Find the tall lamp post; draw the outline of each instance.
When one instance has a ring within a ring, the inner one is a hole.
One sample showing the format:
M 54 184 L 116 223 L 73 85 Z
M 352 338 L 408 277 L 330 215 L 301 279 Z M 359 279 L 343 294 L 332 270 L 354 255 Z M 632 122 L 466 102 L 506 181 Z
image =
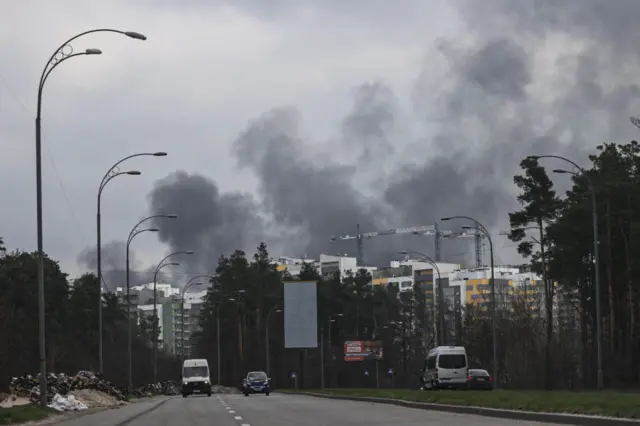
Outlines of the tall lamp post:
M 36 181 L 37 227 L 37 269 L 38 291 L 39 339 L 40 389 L 40 403 L 43 408 L 47 405 L 46 355 L 44 272 L 43 225 L 42 175 L 41 134 L 41 119 L 43 90 L 48 77 L 55 68 L 66 60 L 83 55 L 98 55 L 102 53 L 100 49 L 90 48 L 82 52 L 74 53 L 71 43 L 75 40 L 87 34 L 99 32 L 110 32 L 122 34 L 134 39 L 146 40 L 145 36 L 137 32 L 123 31 L 111 29 L 95 29 L 80 33 L 67 40 L 56 49 L 47 62 L 41 74 L 37 95 L 37 112 L 35 123 Z
M 160 270 L 168 266 L 179 266 L 180 264 L 176 262 L 166 262 L 170 257 L 182 254 L 186 254 L 190 255 L 195 252 L 188 250 L 186 251 L 180 251 L 172 253 L 164 257 L 159 263 L 154 272 L 153 289 L 153 340 L 152 354 L 153 362 L 153 382 L 157 384 L 157 366 L 158 326 L 159 320 L 157 310 L 157 276 Z
M 189 288 L 193 286 L 197 286 L 203 284 L 200 282 L 195 282 L 195 280 L 206 278 L 211 279 L 215 278 L 211 275 L 197 275 L 188 280 L 184 286 L 181 292 L 181 298 L 180 296 L 181 304 L 181 345 L 180 354 L 184 359 L 184 334 L 185 322 L 184 312 L 185 296 Z
M 446 344 L 445 340 L 444 323 L 444 312 L 443 308 L 444 302 L 443 292 L 441 286 L 442 283 L 440 270 L 436 262 L 430 257 L 423 253 L 414 251 L 401 251 L 400 254 L 411 255 L 411 254 L 420 256 L 423 260 L 430 264 L 435 270 L 437 274 L 437 281 L 432 288 L 433 296 L 434 318 L 433 322 L 434 334 L 436 345 L 438 345 L 438 336 L 440 335 L 442 345 Z M 440 324 L 440 330 L 438 330 L 438 321 Z M 439 304 L 440 309 L 436 308 Z M 437 287 L 437 293 L 435 292 Z M 437 302 L 435 301 L 437 296 Z M 438 320 L 435 318 L 441 318 Z
M 166 215 L 155 215 L 147 217 L 138 222 L 131 230 L 127 239 L 126 248 L 126 284 L 127 306 L 128 330 L 128 350 L 128 388 L 130 393 L 133 388 L 132 369 L 132 325 L 130 283 L 130 245 L 133 239 L 138 235 L 144 232 L 157 232 L 160 230 L 156 228 L 140 228 L 143 223 L 154 218 L 168 218 L 173 219 L 178 217 L 174 214 L 168 214 Z
M 320 343 L 321 365 L 321 388 L 324 389 L 325 387 L 325 362 L 324 358 L 325 354 L 324 345 L 324 323 L 320 328 Z M 328 325 L 329 337 L 329 345 L 331 348 L 331 326 L 336 320 L 333 318 L 337 317 L 341 317 L 344 315 L 341 313 L 330 315 L 327 321 Z
M 267 374 L 270 378 L 270 357 L 269 330 L 270 318 L 273 312 L 279 313 L 283 312 L 276 303 L 268 312 L 265 321 L 265 340 L 266 362 L 266 368 Z
M 115 177 L 123 175 L 140 175 L 140 171 L 130 171 L 124 172 L 120 171 L 119 165 L 125 161 L 132 158 L 142 156 L 166 156 L 166 152 L 157 152 L 155 153 L 140 153 L 127 156 L 115 163 L 105 174 L 99 186 L 97 196 L 97 214 L 96 216 L 97 226 L 96 230 L 97 234 L 97 270 L 98 280 L 101 290 L 103 283 L 101 257 L 101 199 L 103 191 L 107 184 Z M 99 293 L 98 310 L 98 318 L 99 360 L 99 371 L 103 374 L 103 329 L 102 306 L 102 289 Z
M 598 219 L 597 208 L 596 191 L 592 181 L 587 174 L 586 170 L 570 159 L 556 155 L 540 155 L 538 156 L 529 156 L 528 158 L 536 160 L 543 158 L 552 158 L 561 160 L 571 165 L 580 171 L 580 176 L 584 178 L 588 185 L 592 197 L 592 217 L 593 237 L 595 272 L 594 270 L 596 313 L 596 334 L 597 356 L 597 386 L 599 390 L 603 390 L 603 375 L 602 352 L 602 336 L 601 325 L 602 321 L 601 310 L 601 297 L 600 268 Z M 564 170 L 553 170 L 557 173 L 571 174 L 575 176 L 579 176 L 575 173 Z
M 455 219 L 464 219 L 473 222 L 475 226 L 463 226 L 463 229 L 473 229 L 484 234 L 489 242 L 490 254 L 490 267 L 491 271 L 490 286 L 492 295 L 491 312 L 492 340 L 492 362 L 493 374 L 495 378 L 494 387 L 499 389 L 500 378 L 498 369 L 497 340 L 497 323 L 496 310 L 497 300 L 495 286 L 494 255 L 493 244 L 491 236 L 487 229 L 479 222 L 473 218 L 468 216 L 452 216 L 440 219 L 443 221 L 447 221 Z
M 225 300 L 222 300 L 218 303 L 213 306 L 216 312 L 216 335 L 217 343 L 216 341 L 217 351 L 217 383 L 220 387 L 221 383 L 221 350 L 220 327 L 220 309 L 222 305 L 226 302 L 235 302 L 236 300 L 233 296 Z M 234 292 L 240 294 L 245 293 L 245 290 L 241 289 Z
M 543 245 L 545 240 L 544 235 L 544 231 L 542 227 L 536 225 L 534 226 L 529 226 L 514 228 L 525 232 L 528 230 L 537 230 L 540 235 L 540 239 L 536 239 L 535 237 L 529 236 L 535 243 L 541 246 L 541 251 L 544 251 L 544 247 Z M 545 256 L 542 256 L 542 280 L 545 286 L 546 286 L 548 282 L 547 273 L 547 266 Z M 525 309 L 528 313 L 529 306 L 528 305 L 529 298 L 525 287 L 524 295 L 525 305 Z M 499 236 L 500 235 L 509 236 L 511 232 L 500 232 Z

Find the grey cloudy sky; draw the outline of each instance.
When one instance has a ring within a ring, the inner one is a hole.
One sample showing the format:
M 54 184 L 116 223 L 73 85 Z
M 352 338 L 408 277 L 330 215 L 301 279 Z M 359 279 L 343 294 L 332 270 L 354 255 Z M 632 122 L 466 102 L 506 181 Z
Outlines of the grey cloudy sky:
M 103 237 L 107 269 L 122 268 L 122 243 L 133 224 L 150 213 L 179 213 L 181 220 L 157 224 L 163 232 L 141 236 L 134 242 L 138 269 L 144 270 L 172 249 L 196 250 L 184 272 L 212 270 L 218 255 L 239 247 L 250 251 L 262 239 L 270 245 L 273 255 L 315 255 L 320 252 L 353 252 L 353 244 L 329 245 L 329 235 L 353 232 L 358 221 L 367 230 L 430 224 L 443 215 L 465 214 L 475 216 L 497 233 L 508 221 L 507 213 L 516 208 L 512 178 L 522 157 L 534 153 L 566 154 L 583 163 L 590 149 L 605 140 L 627 142 L 637 133 L 627 118 L 638 111 L 638 25 L 640 1 L 398 0 L 160 1 L 3 0 L 0 18 L 0 194 L 1 234 L 10 248 L 35 249 L 34 117 L 37 81 L 46 60 L 60 42 L 82 30 L 105 27 L 143 32 L 150 38 L 145 43 L 112 34 L 93 34 L 73 43 L 76 50 L 94 47 L 104 50 L 101 56 L 75 58 L 56 69 L 46 87 L 43 110 L 44 154 L 45 250 L 74 275 L 94 264 L 96 190 L 103 173 L 118 159 L 137 152 L 167 150 L 168 158 L 143 157 L 130 161 L 126 167 L 142 171 L 142 177 L 119 177 L 109 184 L 103 198 Z M 416 236 L 366 241 L 366 258 L 379 262 L 393 258 L 396 251 L 407 247 L 431 253 L 432 240 Z M 470 241 L 447 242 L 448 260 L 459 262 L 471 259 Z M 496 236 L 502 262 L 517 260 L 508 241 Z

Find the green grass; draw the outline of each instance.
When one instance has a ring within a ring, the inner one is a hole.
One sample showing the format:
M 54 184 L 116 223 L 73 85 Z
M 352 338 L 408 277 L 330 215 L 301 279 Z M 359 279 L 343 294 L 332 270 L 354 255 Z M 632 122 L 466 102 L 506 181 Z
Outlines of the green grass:
M 49 409 L 43 409 L 35 405 L 29 404 L 27 405 L 17 406 L 9 408 L 0 408 L 0 425 L 16 424 L 40 420 L 45 418 L 55 413 L 55 410 Z
M 385 389 L 325 389 L 323 390 L 307 390 L 309 392 L 340 396 L 375 397 L 397 399 L 418 402 L 473 406 L 494 408 L 543 412 L 595 415 L 628 418 L 640 418 L 640 394 L 611 392 L 607 391 L 601 392 L 535 391 L 510 391 L 506 390 L 492 391 L 424 391 Z

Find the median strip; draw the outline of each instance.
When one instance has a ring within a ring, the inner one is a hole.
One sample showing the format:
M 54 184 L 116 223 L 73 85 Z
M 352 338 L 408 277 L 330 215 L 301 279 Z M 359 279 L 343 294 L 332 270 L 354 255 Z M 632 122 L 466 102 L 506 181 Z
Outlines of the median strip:
M 483 392 L 473 391 L 438 391 L 434 392 L 405 390 L 351 389 L 326 389 L 300 392 L 296 391 L 281 391 L 311 396 L 367 402 L 392 404 L 412 408 L 426 409 L 492 417 L 588 426 L 640 425 L 640 394 L 605 392 L 584 392 L 504 391 Z

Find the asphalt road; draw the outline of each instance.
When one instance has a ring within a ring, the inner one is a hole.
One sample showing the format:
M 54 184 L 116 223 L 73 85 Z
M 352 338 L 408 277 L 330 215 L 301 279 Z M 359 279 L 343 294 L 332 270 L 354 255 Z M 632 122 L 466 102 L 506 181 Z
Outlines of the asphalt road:
M 136 403 L 118 409 L 105 411 L 59 423 L 62 426 L 218 426 L 350 426 L 362 425 L 443 426 L 550 426 L 550 423 L 527 422 L 405 408 L 380 404 L 327 399 L 274 393 L 269 396 L 257 395 L 246 397 L 239 395 L 192 396 L 185 399 L 181 397 L 171 397 Z M 133 414 L 139 417 L 128 420 Z

